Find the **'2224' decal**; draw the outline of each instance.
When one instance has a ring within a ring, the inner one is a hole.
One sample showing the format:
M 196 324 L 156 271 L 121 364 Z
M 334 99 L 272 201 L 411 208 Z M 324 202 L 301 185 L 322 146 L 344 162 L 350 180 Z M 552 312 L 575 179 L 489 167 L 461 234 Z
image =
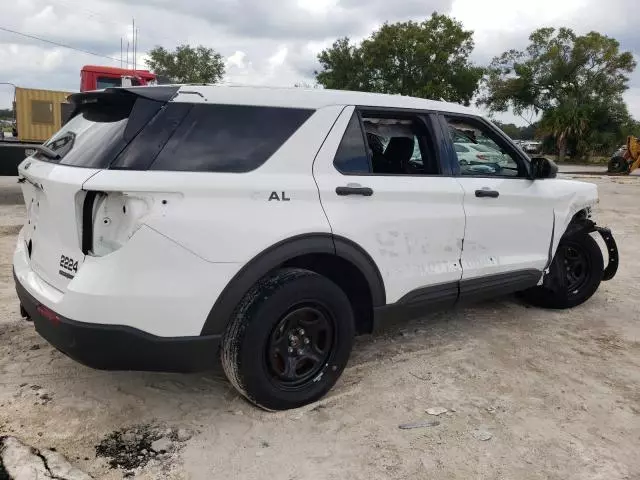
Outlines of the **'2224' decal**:
M 78 263 L 77 259 L 75 262 L 72 258 L 62 255 L 60 261 L 60 267 L 66 270 L 73 272 L 77 272 L 78 268 Z

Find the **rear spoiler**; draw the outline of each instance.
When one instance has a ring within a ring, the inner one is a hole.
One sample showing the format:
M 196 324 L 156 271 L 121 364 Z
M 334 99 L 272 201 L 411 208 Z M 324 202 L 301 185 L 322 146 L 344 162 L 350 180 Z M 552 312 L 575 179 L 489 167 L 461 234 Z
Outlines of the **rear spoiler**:
M 173 84 L 173 86 L 145 86 L 122 88 L 109 88 L 101 90 L 77 93 L 68 96 L 67 100 L 77 106 L 90 103 L 96 103 L 99 99 L 103 99 L 107 96 L 118 95 L 133 95 L 151 100 L 162 102 L 167 102 L 175 96 L 180 87 Z

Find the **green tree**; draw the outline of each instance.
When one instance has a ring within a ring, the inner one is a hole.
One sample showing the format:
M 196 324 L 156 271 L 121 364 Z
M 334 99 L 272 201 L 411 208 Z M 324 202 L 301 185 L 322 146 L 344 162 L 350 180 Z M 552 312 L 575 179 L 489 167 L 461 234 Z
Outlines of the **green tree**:
M 468 60 L 474 46 L 473 32 L 462 29 L 462 24 L 445 15 L 434 14 L 428 19 L 419 23 L 411 21 L 392 24 L 385 24 L 358 45 L 352 44 L 347 37 L 338 39 L 331 47 L 321 52 L 318 56 L 322 69 L 316 72 L 316 81 L 327 88 L 355 90 L 407 95 L 469 104 L 477 89 L 484 70 L 474 65 Z
M 530 140 L 534 139 L 538 128 L 538 123 L 533 123 L 529 125 L 525 126 L 518 126 L 512 123 L 506 124 L 499 121 L 494 120 L 494 123 L 510 137 L 513 139 L 526 140 Z
M 503 112 L 513 108 L 514 113 L 521 115 L 526 111 L 537 115 L 542 114 L 540 122 L 541 131 L 555 138 L 561 160 L 569 144 L 576 145 L 576 151 L 586 152 L 603 138 L 598 138 L 597 130 L 605 117 L 611 123 L 608 127 L 611 133 L 615 131 L 627 120 L 620 110 L 622 94 L 628 87 L 629 74 L 634 70 L 636 64 L 630 52 L 620 52 L 619 42 L 594 31 L 580 37 L 569 28 L 543 28 L 535 31 L 529 37 L 530 43 L 524 51 L 510 50 L 493 59 L 484 79 L 483 95 L 478 102 L 493 112 Z
M 225 71 L 224 63 L 221 55 L 212 49 L 200 45 L 195 48 L 185 44 L 179 46 L 173 51 L 168 51 L 163 47 L 157 46 L 148 53 L 149 58 L 146 62 L 148 67 L 156 74 L 167 77 L 178 83 L 218 83 L 222 78 Z
M 13 119 L 13 110 L 9 109 L 0 109 L 0 119 Z
M 502 123 L 498 121 L 494 121 L 495 124 L 506 134 L 513 139 L 521 139 L 521 128 L 512 123 L 506 124 Z

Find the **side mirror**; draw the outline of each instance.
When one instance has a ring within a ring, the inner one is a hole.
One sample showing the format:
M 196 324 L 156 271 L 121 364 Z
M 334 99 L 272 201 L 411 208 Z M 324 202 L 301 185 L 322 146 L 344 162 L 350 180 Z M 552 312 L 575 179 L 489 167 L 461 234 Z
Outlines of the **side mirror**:
M 558 167 L 555 162 L 551 160 L 544 157 L 535 157 L 531 159 L 531 178 L 534 179 L 555 178 L 558 171 Z

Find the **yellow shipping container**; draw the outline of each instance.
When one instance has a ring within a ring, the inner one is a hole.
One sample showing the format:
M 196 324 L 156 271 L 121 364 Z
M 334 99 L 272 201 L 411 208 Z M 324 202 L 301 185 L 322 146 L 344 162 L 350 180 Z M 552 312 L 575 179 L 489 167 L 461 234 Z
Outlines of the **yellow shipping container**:
M 62 127 L 63 108 L 61 104 L 66 103 L 66 97 L 72 93 L 69 92 L 22 88 L 18 87 L 15 90 L 15 107 L 18 135 L 18 140 L 26 142 L 44 142 Z

